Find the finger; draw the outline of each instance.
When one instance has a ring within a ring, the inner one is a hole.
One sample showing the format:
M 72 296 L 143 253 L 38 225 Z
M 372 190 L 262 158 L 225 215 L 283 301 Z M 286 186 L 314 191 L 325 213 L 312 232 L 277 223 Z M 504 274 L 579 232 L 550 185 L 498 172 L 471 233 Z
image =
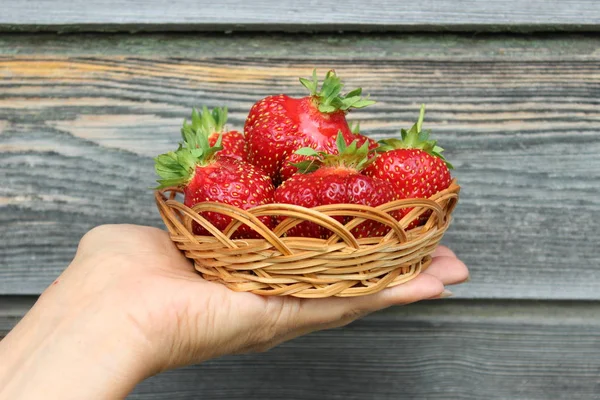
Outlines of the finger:
M 298 312 L 298 318 L 303 325 L 320 329 L 344 325 L 369 313 L 394 305 L 403 305 L 438 296 L 444 291 L 444 284 L 437 278 L 428 274 L 421 274 L 414 279 L 408 282 L 379 292 L 371 295 L 346 298 L 310 299 L 303 301 L 302 306 Z
M 435 277 L 441 281 L 444 285 L 448 285 L 461 283 L 468 279 L 469 275 L 468 269 L 462 261 L 453 256 L 438 256 L 433 258 L 432 262 L 424 273 Z
M 442 257 L 440 256 L 456 257 L 455 253 L 452 250 L 445 246 L 440 245 L 435 249 L 432 255 L 432 257 Z

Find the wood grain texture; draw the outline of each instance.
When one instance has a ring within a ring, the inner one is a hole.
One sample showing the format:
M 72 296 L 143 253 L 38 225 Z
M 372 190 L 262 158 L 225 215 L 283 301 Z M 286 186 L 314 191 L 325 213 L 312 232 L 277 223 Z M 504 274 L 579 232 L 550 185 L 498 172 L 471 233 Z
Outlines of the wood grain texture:
M 562 325 L 556 323 L 508 320 L 500 322 L 483 317 L 467 322 L 455 315 L 453 320 L 447 319 L 409 317 L 393 321 L 385 318 L 361 321 L 343 330 L 314 334 L 284 345 L 265 355 L 229 358 L 156 376 L 139 385 L 129 399 L 187 399 L 202 398 L 231 400 L 275 398 L 296 399 L 354 399 L 358 400 L 413 399 L 499 400 L 504 399 L 551 400 L 597 399 L 600 388 L 599 345 L 598 326 Z
M 366 2 L 359 0 L 348 0 L 343 3 L 328 2 L 279 0 L 265 0 L 246 2 L 227 0 L 217 2 L 184 0 L 175 0 L 168 2 L 157 0 L 101 0 L 92 2 L 81 0 L 25 0 L 17 1 L 3 0 L 0 26 L 5 30 L 113 31 L 144 30 L 201 30 L 205 31 L 280 30 L 286 31 L 391 30 L 455 30 L 488 31 L 516 30 L 520 31 L 561 30 L 597 30 L 600 25 L 600 4 L 594 0 L 567 0 L 563 1 L 531 0 L 526 2 L 518 0 L 503 0 L 491 2 L 484 0 L 425 0 L 420 2 L 385 0 Z
M 215 49 L 228 38 L 208 38 L 205 53 L 203 37 L 177 38 L 173 49 L 167 41 L 144 39 L 137 45 L 130 39 L 113 38 L 106 55 L 101 45 L 86 45 L 91 39 L 82 39 L 82 55 L 78 55 L 77 40 L 60 38 L 32 55 L 35 42 L 12 40 L 12 49 L 0 57 L 0 225 L 0 294 L 37 294 L 67 265 L 81 236 L 93 226 L 104 223 L 126 222 L 162 226 L 148 189 L 153 183 L 152 156 L 172 148 L 180 136 L 178 127 L 194 105 L 229 105 L 232 127 L 240 127 L 252 102 L 271 93 L 303 94 L 296 77 L 308 75 L 313 67 L 336 68 L 349 87 L 362 86 L 379 104 L 351 114 L 351 120 L 360 120 L 364 131 L 378 138 L 393 135 L 413 122 L 421 102 L 428 104 L 426 126 L 440 139 L 456 168 L 455 174 L 463 187 L 455 222 L 444 239 L 472 269 L 472 282 L 455 291 L 464 298 L 569 299 L 599 299 L 597 267 L 600 257 L 595 249 L 600 233 L 593 222 L 600 209 L 596 188 L 600 182 L 599 134 L 600 38 L 560 38 L 555 41 L 517 43 L 507 40 L 508 56 L 489 49 L 502 48 L 502 40 L 486 45 L 467 39 L 406 38 L 406 48 L 419 48 L 419 52 L 396 54 L 404 43 L 397 37 L 377 36 L 372 45 L 384 52 L 388 42 L 392 51 L 375 59 L 369 54 L 361 56 L 352 38 L 318 39 L 314 50 L 296 53 L 287 46 L 294 39 L 269 39 L 270 50 L 254 55 L 254 46 L 239 47 L 222 56 Z M 174 55 L 189 47 L 194 47 L 191 56 Z M 298 49 L 308 48 L 307 40 L 296 39 Z M 261 44 L 255 38 L 245 43 Z M 368 46 L 365 38 L 358 46 Z M 47 49 L 57 48 L 55 56 Z M 453 60 L 454 51 L 462 55 Z
M 8 55 L 93 56 L 153 56 L 199 58 L 213 57 L 262 59 L 267 58 L 298 60 L 302 55 L 309 59 L 378 59 L 411 60 L 416 59 L 481 61 L 500 60 L 512 60 L 516 61 L 531 60 L 541 61 L 597 59 L 600 55 L 597 34 L 535 34 L 525 35 L 480 33 L 476 35 L 468 34 L 358 34 L 354 33 L 299 35 L 290 34 L 238 33 L 225 34 L 213 33 L 189 33 L 161 33 L 130 35 L 116 33 L 67 35 L 20 33 L 0 35 L 0 54 Z
M 405 399 L 447 399 L 466 400 L 495 399 L 560 400 L 596 399 L 600 386 L 600 307 L 599 303 L 489 301 L 469 302 L 443 300 L 390 309 L 370 316 L 345 328 L 312 334 L 280 346 L 267 353 L 223 358 L 197 366 L 176 370 L 151 378 L 139 385 L 129 398 L 134 399 L 265 399 Z M 0 298 L 0 331 L 14 324 L 17 310 L 25 310 L 32 304 L 33 298 Z

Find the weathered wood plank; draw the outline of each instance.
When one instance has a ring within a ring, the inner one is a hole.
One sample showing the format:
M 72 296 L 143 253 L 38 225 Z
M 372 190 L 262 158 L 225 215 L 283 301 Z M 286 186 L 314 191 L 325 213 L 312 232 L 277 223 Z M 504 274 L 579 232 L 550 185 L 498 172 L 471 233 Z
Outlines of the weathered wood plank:
M 375 314 L 344 328 L 312 334 L 283 345 L 264 354 L 222 358 L 202 365 L 169 372 L 152 378 L 140 384 L 130 399 L 261 399 L 265 398 L 298 399 L 493 399 L 563 400 L 596 399 L 600 388 L 600 307 L 598 303 L 576 302 L 532 302 L 486 301 L 480 302 L 436 301 L 395 308 Z M 13 322 L 6 323 L 4 310 L 27 310 L 32 300 L 0 298 L 0 330 Z
M 0 54 L 82 56 L 86 55 L 123 56 L 152 56 L 198 58 L 212 57 L 225 58 L 269 58 L 297 60 L 301 54 L 307 59 L 376 59 L 412 60 L 419 59 L 484 61 L 497 60 L 526 60 L 549 61 L 567 59 L 598 59 L 599 53 L 597 36 L 578 34 L 535 35 L 465 34 L 405 34 L 399 35 L 379 34 L 297 35 L 249 33 L 224 35 L 215 33 L 195 34 L 160 33 L 135 35 L 113 34 L 85 34 L 73 35 L 35 34 L 0 34 Z
M 200 397 L 215 399 L 249 399 L 274 398 L 299 399 L 467 399 L 471 400 L 488 399 L 568 400 L 597 398 L 600 387 L 598 352 L 600 341 L 597 323 L 600 310 L 593 304 L 549 304 L 543 305 L 502 303 L 464 304 L 421 304 L 376 315 L 342 329 L 314 334 L 286 344 L 263 355 L 228 358 L 155 377 L 141 384 L 130 398 L 135 399 L 188 399 Z M 581 313 L 577 322 L 568 316 Z
M 313 66 L 337 69 L 350 86 L 362 86 L 380 104 L 351 114 L 351 119 L 361 119 L 363 129 L 378 138 L 391 135 L 411 123 L 421 102 L 428 103 L 427 127 L 432 128 L 447 150 L 463 189 L 455 223 L 443 241 L 454 248 L 472 269 L 472 282 L 456 290 L 458 295 L 470 298 L 599 299 L 597 267 L 600 257 L 594 247 L 600 240 L 600 233 L 592 222 L 600 209 L 596 189 L 600 180 L 600 134 L 598 130 L 600 82 L 600 38 L 587 38 L 580 47 L 578 39 L 563 38 L 541 44 L 511 44 L 508 56 L 487 50 L 501 44 L 471 47 L 469 39 L 451 40 L 461 57 L 455 60 L 441 49 L 449 43 L 431 38 L 407 39 L 407 48 L 421 48 L 417 55 L 391 53 L 374 61 L 370 54 L 361 56 L 351 38 L 318 42 L 318 50 L 296 53 L 286 47 L 289 42 L 270 39 L 271 53 L 254 57 L 254 46 L 238 47 L 236 55 L 214 52 L 218 39 L 211 38 L 204 53 L 202 37 L 179 40 L 175 47 L 157 42 L 149 50 L 143 42 L 137 52 L 130 38 L 119 53 L 120 41 L 114 41 L 107 56 L 100 46 L 84 47 L 83 55 L 77 55 L 76 40 L 57 39 L 58 55 L 3 55 L 0 62 L 0 208 L 0 294 L 38 294 L 68 262 L 80 237 L 88 229 L 101 223 L 126 222 L 161 226 L 148 187 L 153 184 L 152 156 L 173 147 L 179 135 L 177 128 L 192 106 L 227 104 L 231 110 L 231 126 L 240 127 L 252 102 L 270 93 L 286 92 L 300 96 L 296 77 L 309 74 Z M 379 37 L 372 42 L 384 52 L 388 42 L 395 52 L 402 47 L 402 39 Z M 169 56 L 187 47 L 194 49 L 190 57 Z M 25 45 L 26 53 L 32 53 L 32 45 Z M 277 58 L 277 48 L 286 55 Z M 299 41 L 300 50 L 307 44 Z
M 184 0 L 163 1 L 147 0 L 143 2 L 108 0 L 89 2 L 82 0 L 49 1 L 45 0 L 7 1 L 3 3 L 0 18 L 0 27 L 5 30 L 103 31 L 108 30 L 201 30 L 206 31 L 277 30 L 309 31 L 368 30 L 461 30 L 490 31 L 509 30 L 530 31 L 551 30 L 596 30 L 600 24 L 600 5 L 595 0 L 570 0 L 562 1 L 532 0 L 525 2 L 517 0 L 504 0 L 492 2 L 484 0 L 453 0 L 412 2 L 407 0 L 379 0 L 366 3 L 359 0 L 348 0 L 343 3 L 319 3 L 308 1 L 276 0 L 265 0 L 246 2 L 227 0 L 217 2 Z

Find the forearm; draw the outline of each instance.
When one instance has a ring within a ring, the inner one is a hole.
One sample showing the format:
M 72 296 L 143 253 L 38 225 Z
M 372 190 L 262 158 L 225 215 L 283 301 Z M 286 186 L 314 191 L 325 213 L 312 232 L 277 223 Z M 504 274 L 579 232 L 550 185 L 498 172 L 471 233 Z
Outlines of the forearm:
M 110 399 L 123 398 L 145 377 L 140 361 L 125 339 L 119 335 L 119 329 L 110 329 L 106 326 L 101 326 L 103 319 L 97 315 L 103 311 L 85 305 L 63 312 L 56 312 L 56 306 L 47 304 L 53 300 L 42 298 L 13 330 L 0 343 L 0 399 L 16 400 L 21 399 Z

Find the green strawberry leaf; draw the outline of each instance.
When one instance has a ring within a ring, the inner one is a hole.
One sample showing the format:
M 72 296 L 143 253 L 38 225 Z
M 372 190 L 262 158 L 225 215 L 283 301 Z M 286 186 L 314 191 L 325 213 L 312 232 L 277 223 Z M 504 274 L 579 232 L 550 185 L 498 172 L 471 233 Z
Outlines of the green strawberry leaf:
M 304 147 L 295 151 L 296 154 L 306 156 L 315 156 L 315 157 L 319 156 L 319 152 L 318 152 L 312 148 L 308 147 Z
M 196 147 L 200 146 L 200 136 L 210 137 L 214 133 L 218 133 L 222 132 L 227 120 L 227 114 L 228 112 L 226 107 L 217 107 L 210 112 L 206 106 L 203 106 L 201 112 L 194 108 L 191 115 L 191 125 L 185 119 L 181 131 L 184 142 L 189 147 Z
M 312 80 L 304 78 L 299 78 L 302 85 L 310 91 L 311 96 L 315 98 L 317 102 L 317 106 L 320 111 L 324 113 L 330 113 L 338 111 L 347 111 L 352 108 L 362 108 L 375 103 L 374 101 L 360 97 L 362 93 L 362 88 L 355 89 L 344 95 L 341 92 L 344 86 L 340 78 L 336 75 L 335 71 L 331 70 L 326 73 L 325 78 L 319 91 L 319 83 L 316 74 L 316 69 L 313 69 Z
M 426 131 L 422 131 L 418 132 L 418 136 L 417 136 L 419 141 L 427 141 L 429 140 L 430 132 L 432 131 L 428 130 Z
M 209 147 L 206 148 L 200 147 L 204 149 L 205 157 L 207 159 L 212 159 L 212 158 L 216 152 L 223 150 L 222 143 L 222 139 L 223 135 L 224 134 L 220 133 L 214 146 L 210 146 L 208 145 L 208 141 L 206 141 L 206 145 Z
M 318 106 L 319 111 L 320 111 L 324 113 L 331 113 L 336 111 L 337 109 L 336 107 L 332 105 L 322 104 Z
M 195 172 L 196 162 L 197 158 L 192 154 L 191 150 L 180 146 L 177 151 L 173 152 L 172 151 L 158 156 L 154 159 L 155 163 L 155 172 L 162 179 L 156 180 L 159 184 L 158 189 L 174 186 L 184 186 L 191 178 Z
M 362 93 L 362 88 L 357 88 L 346 94 L 346 97 L 360 97 L 360 96 Z
M 211 146 L 209 144 L 208 137 L 205 135 L 196 135 L 197 143 L 198 141 L 199 148 L 203 149 L 207 149 Z
M 363 108 L 376 103 L 375 101 L 367 99 L 360 99 L 360 100 L 356 102 L 351 106 L 354 108 Z
M 307 160 L 296 163 L 289 163 L 293 166 L 297 168 L 298 172 L 303 173 L 308 173 L 316 171 L 320 166 L 322 164 L 318 161 L 314 160 Z
M 181 130 L 183 142 L 179 144 L 178 149 L 155 157 L 155 172 L 159 177 L 157 189 L 173 186 L 185 186 L 193 176 L 196 166 L 208 165 L 213 161 L 214 155 L 222 149 L 222 130 L 227 117 L 227 108 L 216 108 L 211 112 L 204 106 L 200 114 L 197 109 L 192 109 L 191 124 L 184 120 Z M 220 133 L 214 146 L 210 146 L 208 137 L 216 132 Z
M 408 137 L 408 133 L 405 129 L 401 129 L 401 139 L 402 141 L 406 140 L 407 135 Z
M 338 133 L 336 139 L 336 145 L 340 153 L 341 154 L 345 149 L 346 151 L 346 142 L 341 131 L 338 131 Z
M 309 90 L 312 96 L 316 96 L 317 94 L 318 85 L 318 81 L 316 73 L 316 69 L 313 69 L 312 80 L 307 79 L 303 78 L 299 78 L 302 85 Z
M 341 151 L 340 150 L 340 154 L 348 154 L 357 155 L 358 157 L 357 148 L 357 140 L 353 140 L 348 146 L 344 148 L 343 152 Z

